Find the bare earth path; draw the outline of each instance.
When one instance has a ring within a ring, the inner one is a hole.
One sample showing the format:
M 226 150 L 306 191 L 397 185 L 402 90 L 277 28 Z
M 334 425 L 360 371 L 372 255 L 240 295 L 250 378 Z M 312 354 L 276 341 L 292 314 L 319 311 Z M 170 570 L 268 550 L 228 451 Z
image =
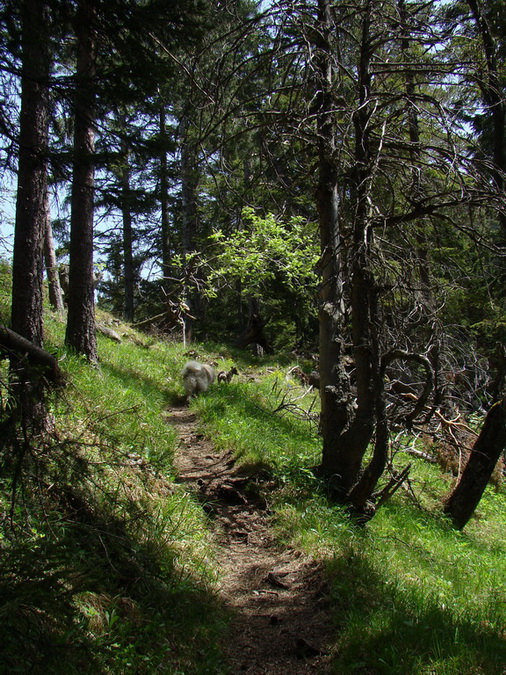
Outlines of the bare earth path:
M 197 432 L 197 417 L 186 407 L 175 407 L 167 410 L 167 421 L 175 426 L 180 438 L 179 449 L 175 461 L 180 480 L 199 494 L 214 525 L 214 532 L 218 545 L 218 565 L 222 573 L 219 592 L 223 601 L 232 611 L 234 615 L 224 648 L 232 673 L 248 673 L 252 675 L 300 675 L 329 672 L 330 655 L 328 649 L 333 631 L 331 618 L 324 591 L 321 571 L 316 563 L 293 549 L 281 548 L 274 540 L 270 531 L 267 513 L 258 502 L 250 500 L 243 490 L 245 482 L 237 471 L 230 455 L 218 453 L 209 441 Z

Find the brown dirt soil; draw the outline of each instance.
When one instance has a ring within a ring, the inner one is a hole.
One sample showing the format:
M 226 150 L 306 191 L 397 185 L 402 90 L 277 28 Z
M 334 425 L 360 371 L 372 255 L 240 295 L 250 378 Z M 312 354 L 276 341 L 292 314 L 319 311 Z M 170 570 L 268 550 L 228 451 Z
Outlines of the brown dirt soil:
M 217 564 L 220 571 L 219 596 L 232 613 L 233 618 L 223 648 L 232 673 L 248 673 L 252 675 L 299 675 L 330 672 L 330 646 L 334 634 L 321 566 L 300 552 L 290 548 L 282 548 L 275 540 L 269 525 L 269 516 L 261 499 L 248 496 L 247 479 L 235 467 L 231 453 L 219 453 L 203 435 L 198 433 L 197 416 L 186 407 L 175 407 L 168 411 L 167 420 L 176 427 L 180 438 L 175 464 L 180 480 L 197 492 L 210 519 L 217 546 Z

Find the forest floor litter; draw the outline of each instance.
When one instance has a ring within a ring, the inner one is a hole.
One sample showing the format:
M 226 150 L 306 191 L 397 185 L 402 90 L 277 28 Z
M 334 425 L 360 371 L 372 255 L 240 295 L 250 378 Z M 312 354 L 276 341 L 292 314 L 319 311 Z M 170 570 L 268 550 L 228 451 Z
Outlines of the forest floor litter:
M 166 420 L 175 427 L 179 436 L 179 447 L 174 460 L 179 479 L 197 494 L 209 516 L 217 551 L 217 567 L 220 572 L 218 593 L 221 600 L 232 614 L 229 630 L 223 643 L 223 650 L 232 673 L 247 673 L 251 675 L 301 675 L 330 672 L 331 651 L 329 646 L 335 633 L 321 565 L 301 552 L 288 547 L 284 548 L 275 540 L 269 524 L 269 514 L 261 498 L 250 497 L 246 488 L 248 478 L 240 474 L 230 453 L 217 451 L 209 440 L 198 432 L 198 418 L 187 406 L 169 408 Z

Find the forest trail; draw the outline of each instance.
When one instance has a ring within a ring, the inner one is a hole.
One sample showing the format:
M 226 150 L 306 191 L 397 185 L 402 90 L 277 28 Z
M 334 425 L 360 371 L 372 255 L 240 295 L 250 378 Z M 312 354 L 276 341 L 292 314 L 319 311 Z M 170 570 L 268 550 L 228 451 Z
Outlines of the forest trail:
M 244 490 L 246 479 L 240 475 L 230 454 L 217 452 L 211 443 L 198 432 L 196 415 L 186 407 L 172 407 L 167 412 L 167 421 L 175 427 L 179 435 L 179 447 L 174 461 L 179 479 L 198 494 L 210 518 L 217 545 L 217 566 L 221 573 L 218 592 L 222 601 L 234 614 L 223 647 L 232 673 L 247 673 L 251 675 L 302 675 L 329 672 L 332 619 L 325 593 L 322 571 L 319 565 L 300 552 L 279 546 L 272 535 L 265 506 L 258 500 L 249 498 Z

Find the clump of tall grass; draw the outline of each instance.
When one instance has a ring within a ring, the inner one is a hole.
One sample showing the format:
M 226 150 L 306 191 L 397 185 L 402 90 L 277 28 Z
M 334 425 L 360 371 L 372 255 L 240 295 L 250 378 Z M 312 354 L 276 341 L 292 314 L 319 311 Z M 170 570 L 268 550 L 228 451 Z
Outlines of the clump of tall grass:
M 303 470 L 318 460 L 318 446 L 316 425 L 312 423 L 304 405 L 308 408 L 313 404 L 314 394 L 310 394 L 304 403 L 299 398 L 300 392 L 279 368 L 272 367 L 266 371 L 255 374 L 251 371 L 244 373 L 227 385 L 213 387 L 207 396 L 196 401 L 195 405 L 218 447 L 232 449 L 242 465 L 271 467 L 280 476 L 287 472 Z

